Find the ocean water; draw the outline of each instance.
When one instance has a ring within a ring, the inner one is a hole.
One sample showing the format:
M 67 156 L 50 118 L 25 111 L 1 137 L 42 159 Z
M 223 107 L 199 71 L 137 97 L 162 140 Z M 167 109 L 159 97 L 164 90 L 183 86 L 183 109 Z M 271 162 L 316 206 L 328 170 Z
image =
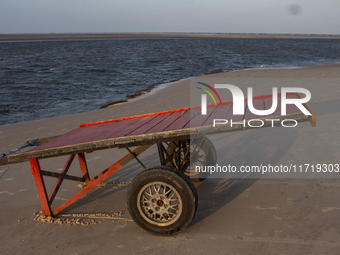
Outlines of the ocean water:
M 195 76 L 221 69 L 241 69 L 245 67 L 269 66 L 282 67 L 308 65 L 340 62 L 340 40 L 330 39 L 248 39 L 193 38 L 189 39 L 147 39 L 103 40 L 47 41 L 23 42 L 0 42 L 0 125 L 76 113 L 98 109 L 103 105 L 123 99 L 137 90 L 141 90 L 151 86 L 168 82 L 172 80 Z

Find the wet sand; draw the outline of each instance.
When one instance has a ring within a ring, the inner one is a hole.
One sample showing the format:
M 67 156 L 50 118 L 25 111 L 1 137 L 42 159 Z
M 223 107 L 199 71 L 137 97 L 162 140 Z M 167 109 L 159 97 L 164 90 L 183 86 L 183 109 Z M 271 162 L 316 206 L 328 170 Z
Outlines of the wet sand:
M 199 204 L 196 216 L 189 228 L 175 237 L 159 237 L 150 235 L 139 228 L 131 219 L 126 209 L 125 202 L 126 188 L 110 189 L 104 185 L 97 188 L 62 212 L 65 217 L 72 217 L 72 222 L 77 221 L 77 216 L 90 215 L 90 223 L 94 214 L 114 216 L 112 220 L 98 221 L 94 224 L 54 224 L 34 220 L 41 209 L 29 163 L 25 162 L 12 165 L 0 182 L 0 245 L 2 254 L 141 254 L 253 254 L 337 254 L 340 247 L 339 219 L 340 213 L 340 184 L 338 179 L 268 179 L 264 178 L 250 179 L 217 179 L 209 178 L 198 186 Z M 281 79 L 286 79 L 283 85 L 308 88 L 312 94 L 310 104 L 316 113 L 317 125 L 314 129 L 307 123 L 302 123 L 296 128 L 288 130 L 281 128 L 252 130 L 227 134 L 228 144 L 219 144 L 219 137 L 211 137 L 220 155 L 230 155 L 230 162 L 245 162 L 245 164 L 257 164 L 259 159 L 278 164 L 293 164 L 339 163 L 340 153 L 340 115 L 340 64 L 333 64 L 291 69 L 267 69 L 234 71 L 203 76 L 201 78 L 218 78 L 236 81 L 238 86 L 245 90 L 251 80 L 257 94 L 270 94 L 269 88 Z M 78 127 L 79 124 L 190 106 L 190 79 L 184 79 L 155 93 L 130 102 L 103 109 L 71 115 L 0 126 L 0 153 L 18 147 L 27 140 L 63 134 Z M 91 177 L 95 175 L 126 154 L 126 150 L 113 149 L 86 154 Z M 128 182 L 142 169 L 138 163 L 132 162 L 106 181 L 114 183 Z M 62 186 L 55 200 L 56 205 L 63 202 L 79 190 L 76 182 L 65 181 Z M 41 165 L 44 170 L 62 170 L 66 157 L 42 160 Z M 159 164 L 156 147 L 152 148 L 140 157 L 141 161 L 149 167 Z M 70 174 L 78 175 L 79 170 L 76 164 L 70 169 Z M 49 191 L 55 181 L 51 178 L 45 178 Z M 272 84 L 261 84 L 260 79 L 265 79 Z M 0 175 L 6 170 L 7 166 L 3 166 L 0 170 Z M 113 219 L 118 215 L 119 219 Z

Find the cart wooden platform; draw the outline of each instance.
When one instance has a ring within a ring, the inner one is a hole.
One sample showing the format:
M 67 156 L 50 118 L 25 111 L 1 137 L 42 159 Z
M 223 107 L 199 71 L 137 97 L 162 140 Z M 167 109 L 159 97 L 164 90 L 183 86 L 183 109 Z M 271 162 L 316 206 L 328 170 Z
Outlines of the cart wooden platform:
M 29 161 L 36 185 L 42 209 L 43 214 L 47 216 L 54 216 L 79 199 L 132 160 L 135 159 L 145 168 L 138 156 L 153 145 L 157 143 L 160 161 L 160 165 L 145 169 L 133 179 L 127 193 L 127 207 L 134 221 L 145 230 L 157 234 L 170 235 L 186 228 L 194 217 L 197 207 L 197 195 L 196 190 L 189 177 L 195 181 L 202 181 L 206 176 L 193 176 L 188 169 L 192 169 L 195 164 L 203 164 L 210 165 L 216 163 L 216 152 L 213 145 L 204 135 L 244 130 L 252 128 L 241 124 L 234 124 L 245 120 L 256 119 L 264 124 L 260 127 L 281 126 L 282 119 L 292 119 L 298 122 L 310 121 L 311 125 L 315 127 L 315 114 L 308 104 L 303 104 L 312 115 L 307 117 L 294 105 L 287 105 L 287 115 L 280 115 L 280 94 L 278 100 L 278 107 L 275 112 L 262 118 L 253 114 L 246 108 L 245 115 L 232 115 L 232 102 L 227 102 L 217 105 L 208 105 L 206 116 L 200 114 L 200 107 L 191 107 L 128 117 L 80 125 L 79 128 L 37 146 L 24 153 L 15 154 L 0 158 L 0 165 Z M 128 149 L 128 154 L 91 179 L 87 165 L 85 154 L 95 151 L 110 148 L 124 148 Z M 52 210 L 52 203 L 64 180 L 71 180 L 85 183 L 85 188 L 56 208 Z M 39 161 L 46 158 L 56 157 L 65 155 L 70 155 L 61 173 L 46 171 L 41 169 Z M 270 108 L 272 104 L 272 95 L 253 98 L 254 107 L 259 110 L 265 110 Z M 67 174 L 76 155 L 79 161 L 81 176 L 72 176 Z M 47 194 L 43 176 L 56 177 L 57 181 L 50 194 Z M 233 120 L 234 126 L 230 124 L 213 126 L 213 119 L 220 119 Z M 286 98 L 302 98 L 298 93 L 290 93 Z M 128 148 L 138 146 L 133 152 Z M 275 122 L 261 120 L 277 120 Z

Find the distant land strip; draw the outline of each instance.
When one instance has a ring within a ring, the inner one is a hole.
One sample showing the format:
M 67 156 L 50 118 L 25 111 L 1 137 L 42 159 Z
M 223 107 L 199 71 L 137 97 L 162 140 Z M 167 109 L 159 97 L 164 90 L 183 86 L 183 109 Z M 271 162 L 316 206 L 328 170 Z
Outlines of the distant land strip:
M 340 35 L 330 35 L 308 34 L 268 34 L 232 33 L 42 33 L 40 34 L 0 34 L 0 41 L 30 41 L 53 40 L 98 40 L 121 39 L 151 39 L 174 38 L 266 38 L 289 39 L 340 39 Z

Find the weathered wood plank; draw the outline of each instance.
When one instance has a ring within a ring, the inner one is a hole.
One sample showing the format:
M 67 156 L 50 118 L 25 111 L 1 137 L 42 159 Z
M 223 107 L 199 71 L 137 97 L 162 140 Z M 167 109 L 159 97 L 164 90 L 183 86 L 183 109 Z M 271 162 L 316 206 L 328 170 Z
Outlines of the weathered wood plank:
M 183 112 L 176 112 L 167 117 L 166 121 L 163 121 L 159 123 L 155 126 L 152 129 L 148 130 L 148 133 L 156 132 L 160 132 L 163 131 L 174 122 L 179 118 L 181 117 L 182 113 Z
M 47 137 L 43 138 L 39 138 L 31 140 L 29 140 L 25 143 L 35 144 L 34 145 L 38 146 L 50 141 L 61 136 L 62 135 L 58 135 L 56 136 Z
M 89 138 L 98 134 L 96 133 L 109 128 L 108 125 L 103 124 L 105 125 L 98 126 L 94 126 L 86 128 L 78 128 L 67 133 L 57 138 L 50 141 L 39 146 L 39 149 L 46 149 L 55 147 L 64 146 L 74 143 L 79 143 L 84 142 Z M 35 148 L 34 148 L 29 151 L 35 150 Z
M 281 115 L 281 97 L 278 97 L 277 107 L 276 110 L 270 115 L 276 116 Z M 265 109 L 270 109 L 272 106 L 273 102 L 272 98 L 266 98 L 264 99 Z
M 244 119 L 248 120 L 253 119 L 258 119 L 266 116 L 262 116 L 256 115 L 249 110 L 248 105 L 245 112 L 245 114 Z M 264 99 L 259 99 L 257 100 L 253 100 L 253 105 L 256 110 L 265 110 L 265 106 Z M 272 99 L 271 97 L 270 99 Z
M 225 119 L 229 120 L 227 121 L 232 120 L 234 122 L 242 121 L 244 119 L 244 115 L 234 115 L 233 113 L 233 109 L 231 109 L 228 113 Z M 245 113 L 247 109 L 247 104 L 245 101 L 244 105 Z
M 158 115 L 157 117 L 151 120 L 151 121 L 144 125 L 139 127 L 133 131 L 128 133 L 127 135 L 131 136 L 139 134 L 144 134 L 148 132 L 151 129 L 163 121 L 167 123 L 167 117 L 171 116 L 170 115 L 170 113 L 168 113 L 166 114 Z
M 192 114 L 190 121 L 182 128 L 186 128 L 202 126 L 203 124 L 215 110 L 216 108 L 216 106 L 212 106 L 214 107 L 208 107 L 207 109 L 207 113 L 206 115 L 202 115 L 200 109 L 193 109 L 195 110 L 191 111 L 191 116 Z
M 153 144 L 166 141 L 186 139 L 191 136 L 196 136 L 214 134 L 225 132 L 230 132 L 250 129 L 250 127 L 243 127 L 243 125 L 235 125 L 231 127 L 230 123 L 223 125 L 218 125 L 214 128 L 212 125 L 199 127 L 174 130 L 160 132 L 147 134 L 123 137 L 109 139 L 86 143 L 70 145 L 61 147 L 35 151 L 15 155 L 7 156 L 7 163 L 14 163 L 26 161 L 30 158 L 34 157 L 41 158 L 57 157 L 58 156 L 66 155 L 83 152 L 93 152 L 91 151 L 120 147 L 127 147 L 148 144 Z M 261 119 L 276 119 L 280 120 L 287 119 L 294 119 L 299 122 L 309 121 L 309 117 L 300 112 L 299 113 L 291 114 L 284 116 L 269 116 Z M 262 127 L 271 127 L 271 122 L 265 121 L 265 125 Z M 279 121 L 274 123 L 276 127 L 281 125 Z
M 286 113 L 289 114 L 296 112 L 299 112 L 300 111 L 298 107 L 297 108 L 295 104 L 287 104 L 286 107 Z M 285 97 L 287 97 L 287 99 L 299 99 L 300 97 L 296 94 L 289 94 Z
M 165 131 L 181 129 L 182 128 L 190 121 L 191 117 L 193 117 L 191 113 L 196 109 L 191 110 L 183 111 L 181 116 L 174 122 L 166 128 L 163 130 Z
M 202 125 L 206 126 L 209 125 L 213 125 L 213 120 L 216 119 L 226 119 L 226 117 L 228 114 L 232 109 L 232 104 L 226 104 L 222 105 L 217 105 L 216 109 L 213 112 L 205 121 Z M 191 126 L 194 127 L 196 126 Z
M 146 125 L 155 119 L 155 118 L 160 115 L 153 115 L 155 116 L 150 116 L 139 119 L 131 119 L 127 121 L 129 122 L 125 122 L 125 124 L 126 125 L 114 127 L 117 125 L 113 125 L 116 123 L 109 124 L 112 126 L 112 129 L 105 133 L 101 133 L 99 134 L 93 139 L 90 141 L 102 140 L 111 138 L 115 138 L 128 135 L 129 133 L 145 125 Z M 123 120 L 122 123 L 124 122 Z
M 308 104 L 304 104 L 313 116 L 306 116 L 294 105 L 289 106 L 289 114 L 281 117 L 281 98 L 279 95 L 277 109 L 270 115 L 261 117 L 250 114 L 245 100 L 246 115 L 233 115 L 232 104 L 228 103 L 220 107 L 212 105 L 208 107 L 209 115 L 201 116 L 199 112 L 199 107 L 185 108 L 163 112 L 161 114 L 150 114 L 128 117 L 120 119 L 105 121 L 100 124 L 96 123 L 81 125 L 84 127 L 72 131 L 64 135 L 37 147 L 32 149 L 25 153 L 0 158 L 0 165 L 26 161 L 30 158 L 34 157 L 41 158 L 46 158 L 104 149 L 116 147 L 123 147 L 150 144 L 174 140 L 186 139 L 193 135 L 198 135 L 211 134 L 223 132 L 229 132 L 248 129 L 251 127 L 245 127 L 241 124 L 231 126 L 230 123 L 225 125 L 219 125 L 214 128 L 210 122 L 215 118 L 223 118 L 228 120 L 232 119 L 234 123 L 238 121 L 247 120 L 253 118 L 265 120 L 264 128 L 273 124 L 265 119 L 276 119 L 281 120 L 290 118 L 300 122 L 309 120 L 312 126 L 315 126 L 315 114 Z M 268 109 L 272 107 L 272 96 L 263 96 L 254 98 L 254 107 L 257 109 Z M 299 93 L 287 95 L 288 98 L 301 98 Z M 274 125 L 281 125 L 278 120 Z M 251 125 L 257 125 L 253 121 Z

